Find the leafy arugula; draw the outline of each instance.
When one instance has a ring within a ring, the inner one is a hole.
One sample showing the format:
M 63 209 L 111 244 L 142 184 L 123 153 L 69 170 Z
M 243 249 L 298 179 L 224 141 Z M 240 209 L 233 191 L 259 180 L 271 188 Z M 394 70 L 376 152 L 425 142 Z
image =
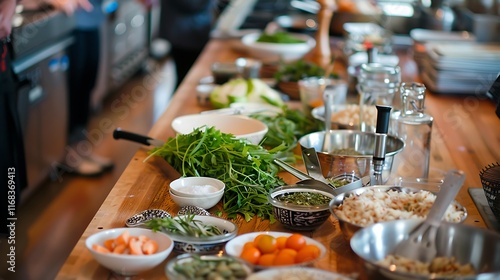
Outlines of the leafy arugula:
M 243 215 L 246 221 L 250 220 L 256 215 L 263 219 L 269 219 L 273 223 L 272 206 L 268 203 L 267 194 L 272 188 L 284 184 L 284 180 L 278 176 L 279 167 L 272 162 L 278 157 L 279 152 L 286 149 L 286 145 L 282 143 L 269 150 L 259 145 L 255 145 L 245 140 L 237 138 L 233 135 L 224 133 L 214 127 L 203 126 L 188 134 L 180 134 L 173 138 L 169 138 L 163 146 L 155 148 L 150 151 L 150 156 L 158 156 L 164 159 L 183 176 L 205 176 L 219 179 L 224 182 L 226 186 L 223 197 L 223 211 L 231 218 L 235 218 L 239 214 Z

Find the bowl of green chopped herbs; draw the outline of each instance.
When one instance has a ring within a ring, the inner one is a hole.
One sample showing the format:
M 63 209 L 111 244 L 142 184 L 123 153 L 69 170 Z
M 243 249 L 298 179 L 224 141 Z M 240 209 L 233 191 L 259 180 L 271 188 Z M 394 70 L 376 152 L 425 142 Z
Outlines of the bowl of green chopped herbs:
M 208 254 L 216 254 L 223 250 L 226 243 L 237 235 L 238 229 L 237 225 L 228 220 L 212 216 L 196 215 L 190 214 L 173 217 L 168 217 L 149 221 L 146 225 L 154 231 L 160 231 L 166 233 L 174 242 L 174 246 L 173 251 L 177 253 Z
M 241 41 L 243 45 L 252 57 L 266 62 L 277 61 L 294 61 L 299 59 L 312 50 L 316 43 L 314 38 L 308 35 L 295 33 L 284 32 L 266 33 L 257 32 L 255 33 L 248 34 L 242 37 Z
M 314 230 L 323 224 L 330 217 L 329 203 L 334 197 L 329 186 L 325 186 L 301 184 L 295 185 L 288 185 L 276 187 L 268 193 L 268 200 L 273 207 L 273 213 L 276 219 L 287 228 L 297 231 L 307 231 Z

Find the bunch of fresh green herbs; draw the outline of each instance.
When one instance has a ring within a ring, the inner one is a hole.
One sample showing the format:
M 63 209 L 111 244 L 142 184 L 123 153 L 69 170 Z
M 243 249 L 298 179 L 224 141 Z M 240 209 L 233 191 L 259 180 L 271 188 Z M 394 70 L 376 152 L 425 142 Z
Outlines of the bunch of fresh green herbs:
M 150 156 L 158 156 L 164 159 L 183 176 L 203 176 L 216 178 L 224 182 L 226 186 L 223 197 L 223 210 L 229 218 L 235 218 L 237 214 L 242 214 L 247 222 L 256 215 L 263 219 L 269 219 L 273 222 L 272 208 L 267 199 L 267 195 L 270 189 L 284 184 L 283 179 L 278 176 L 279 167 L 273 163 L 279 152 L 286 149 L 286 145 L 281 144 L 269 150 L 242 139 L 237 138 L 233 135 L 224 133 L 214 127 L 203 126 L 188 134 L 180 134 L 173 138 L 169 138 L 163 146 L 155 148 L 150 151 Z
M 281 63 L 278 69 L 274 75 L 275 80 L 279 82 L 296 82 L 302 79 L 310 77 L 323 77 L 325 74 L 325 70 L 321 67 L 314 63 L 301 59 L 294 62 Z M 338 76 L 335 74 L 331 74 L 330 77 L 335 78 Z
M 282 151 L 281 155 L 292 161 L 291 154 L 297 145 L 299 138 L 305 135 L 322 129 L 322 123 L 299 110 L 291 109 L 284 105 L 281 112 L 276 115 L 271 115 L 263 113 L 256 113 L 249 116 L 265 123 L 268 127 L 268 131 L 262 144 L 265 147 L 274 147 L 285 144 L 286 148 L 287 156 Z

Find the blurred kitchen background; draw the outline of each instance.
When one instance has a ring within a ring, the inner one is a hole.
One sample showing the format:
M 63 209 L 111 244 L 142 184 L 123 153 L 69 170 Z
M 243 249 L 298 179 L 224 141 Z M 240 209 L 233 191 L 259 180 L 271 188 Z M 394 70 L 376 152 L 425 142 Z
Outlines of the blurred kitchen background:
M 69 242 L 75 242 L 98 208 L 134 152 L 130 147 L 118 146 L 108 137 L 103 140 L 100 150 L 119 161 L 112 175 L 98 179 L 62 177 L 56 167 L 66 152 L 67 94 L 65 81 L 68 63 L 67 50 L 72 43 L 71 31 L 73 27 L 73 19 L 47 6 L 36 7 L 27 0 L 22 0 L 13 21 L 14 69 L 20 78 L 19 106 L 25 139 L 29 186 L 22 194 L 21 208 L 29 223 L 36 224 L 37 219 L 43 217 L 43 221 L 39 222 L 37 231 L 49 236 L 53 233 L 47 228 L 61 218 L 57 213 L 43 214 L 65 190 L 71 182 L 88 192 L 84 195 L 75 190 L 72 199 L 85 199 L 89 200 L 72 206 L 88 213 L 74 222 L 71 217 L 52 229 L 69 227 L 70 223 L 82 223 Z M 146 134 L 156 118 L 168 105 L 168 100 L 173 92 L 176 78 L 168 54 L 169 44 L 158 36 L 161 0 L 155 1 L 149 10 L 135 0 L 106 0 L 103 8 L 107 17 L 102 29 L 101 61 L 98 84 L 93 96 L 94 126 L 98 126 L 99 117 L 105 116 L 114 120 L 117 125 L 128 121 L 129 129 Z M 500 43 L 500 0 L 338 0 L 338 9 L 334 14 L 330 27 L 330 36 L 342 38 L 346 35 L 343 23 L 352 22 L 373 23 L 392 33 L 391 39 L 406 48 L 414 48 L 414 39 L 411 35 L 412 29 L 451 32 L 459 34 L 461 39 L 485 42 Z M 314 34 L 319 3 L 311 0 L 229 0 L 218 2 L 218 19 L 214 25 L 213 36 L 219 38 L 240 36 L 243 31 L 251 29 L 265 29 L 271 21 L 290 31 Z M 146 87 L 148 95 L 125 121 L 112 110 L 112 103 L 130 93 L 134 86 L 144 86 L 146 79 L 161 77 Z M 45 265 L 36 252 L 47 252 L 39 245 L 47 242 L 41 237 L 27 245 L 28 251 L 36 254 L 27 258 L 36 258 L 39 263 L 38 275 L 47 275 L 47 279 L 51 279 L 74 244 L 61 244 L 59 259 L 46 258 L 49 264 Z M 55 266 L 46 274 L 42 271 L 48 265 Z M 61 205 L 57 211 L 65 211 Z M 30 225 L 26 225 L 26 230 L 30 231 Z

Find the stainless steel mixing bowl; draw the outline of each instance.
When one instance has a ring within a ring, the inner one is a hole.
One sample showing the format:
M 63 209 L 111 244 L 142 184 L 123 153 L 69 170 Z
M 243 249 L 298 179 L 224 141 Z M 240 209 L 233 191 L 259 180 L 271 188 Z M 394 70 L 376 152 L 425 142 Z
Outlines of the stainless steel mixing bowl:
M 325 132 L 321 131 L 311 133 L 304 136 L 299 139 L 300 148 L 315 148 L 318 155 L 322 171 L 325 178 L 329 178 L 345 174 L 351 174 L 360 178 L 373 175 L 372 158 L 375 151 L 375 133 L 352 130 L 330 130 L 330 140 L 332 151 L 322 151 Z M 404 146 L 404 141 L 396 136 L 387 135 L 386 142 L 386 151 L 382 177 L 385 183 L 388 179 L 392 169 L 394 156 L 402 150 Z M 356 155 L 345 151 L 356 151 Z
M 395 246 L 408 235 L 410 231 L 421 222 L 417 220 L 398 220 L 388 222 L 378 223 L 356 232 L 350 241 L 351 248 L 365 263 L 366 271 L 369 279 L 481 279 L 500 279 L 500 234 L 494 231 L 462 224 L 450 223 L 442 223 L 438 229 L 436 242 L 438 256 L 454 257 L 458 263 L 463 265 L 468 263 L 472 264 L 478 274 L 474 276 L 460 278 L 459 277 L 414 274 L 395 271 L 393 266 L 390 269 L 377 263 L 391 253 Z
M 380 185 L 374 185 L 376 186 L 371 186 L 360 188 L 345 192 L 336 196 L 331 200 L 329 205 L 331 214 L 339 221 L 339 225 L 341 229 L 342 233 L 347 240 L 350 240 L 355 233 L 365 227 L 364 226 L 353 223 L 347 220 L 340 218 L 334 211 L 344 203 L 344 199 L 353 195 L 358 196 L 367 191 L 371 191 L 383 193 L 385 192 L 392 191 L 407 193 L 415 193 L 422 190 L 426 190 L 428 189 L 422 188 L 417 188 L 400 186 Z M 466 208 L 459 203 L 455 200 L 453 204 L 456 210 L 463 212 L 463 216 L 461 218 L 460 223 L 464 222 L 468 214 Z M 432 192 L 432 190 L 428 190 L 428 191 Z M 361 212 L 364 209 L 360 209 Z M 382 212 L 385 209 L 381 209 Z M 387 218 L 384 220 L 388 220 Z

